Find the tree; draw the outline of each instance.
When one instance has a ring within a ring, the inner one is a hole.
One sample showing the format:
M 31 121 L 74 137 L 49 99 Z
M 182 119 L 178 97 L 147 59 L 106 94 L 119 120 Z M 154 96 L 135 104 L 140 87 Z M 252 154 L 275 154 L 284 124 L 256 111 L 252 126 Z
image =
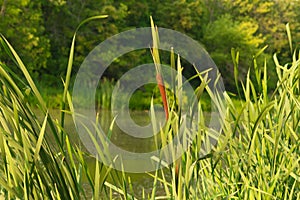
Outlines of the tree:
M 0 0 L 1 9 L 0 14 L 0 32 L 6 37 L 16 50 L 26 64 L 28 68 L 32 75 L 36 77 L 40 76 L 41 69 L 46 68 L 48 59 L 50 57 L 49 44 L 49 39 L 45 36 L 44 31 L 45 31 L 42 13 L 41 8 L 41 3 L 37 1 L 20 0 L 10 1 L 4 0 Z M 0 54 L 0 59 L 11 67 L 13 66 L 11 60 L 4 55 L 1 51 Z
M 75 53 L 73 69 L 73 73 L 76 73 L 80 65 L 88 54 L 94 47 L 107 38 L 120 32 L 122 28 L 125 24 L 124 19 L 127 14 L 127 8 L 124 4 L 112 1 L 103 1 L 85 0 L 69 2 L 71 1 L 58 1 L 43 0 L 43 14 L 46 26 L 46 35 L 50 38 L 52 57 L 48 67 L 45 71 L 45 74 L 49 74 L 54 78 L 64 76 L 67 64 L 70 45 L 73 33 L 78 25 L 87 18 L 98 15 L 109 14 L 109 18 L 100 21 L 98 20 L 92 21 L 81 28 L 77 35 L 75 50 Z
M 264 38 L 261 36 L 255 36 L 256 31 L 257 33 L 258 25 L 254 22 L 242 22 L 234 21 L 230 15 L 227 14 L 220 17 L 216 21 L 209 23 L 206 27 L 204 32 L 204 36 L 202 40 L 211 56 L 216 63 L 222 74 L 226 84 L 227 89 L 234 89 L 233 74 L 233 66 L 231 56 L 231 48 L 234 48 L 238 51 L 240 51 L 240 71 L 243 76 L 251 65 L 253 55 L 257 52 L 260 45 L 264 42 Z
M 108 14 L 109 18 L 90 22 L 81 28 L 77 35 L 74 66 L 74 75 L 88 53 L 101 42 L 109 37 L 126 30 L 137 27 L 149 27 L 149 18 L 151 14 L 158 26 L 168 28 L 182 32 L 203 43 L 218 65 L 222 72 L 227 74 L 232 66 L 230 51 L 231 47 L 237 48 L 240 52 L 241 56 L 240 62 L 242 70 L 246 71 L 251 64 L 253 54 L 266 44 L 270 46 L 265 50 L 269 58 L 273 53 L 277 53 L 288 60 L 290 52 L 286 34 L 285 24 L 289 22 L 293 37 L 294 47 L 299 46 L 300 36 L 300 13 L 296 11 L 300 9 L 300 1 L 296 0 L 192 0 L 161 1 L 155 0 L 126 1 L 116 0 L 95 1 L 91 0 L 76 0 L 72 1 L 62 0 L 43 0 L 39 1 L 21 0 L 10 1 L 6 0 L 0 0 L 0 30 L 8 39 L 16 49 L 28 66 L 30 72 L 35 74 L 35 77 L 55 85 L 58 78 L 64 76 L 67 63 L 70 45 L 73 33 L 80 22 L 89 17 L 97 15 Z M 107 77 L 116 78 L 133 66 L 147 61 L 149 51 L 145 50 L 126 55 L 113 63 L 106 72 Z M 8 59 L 0 52 L 0 59 L 8 64 Z
M 250 20 L 255 21 L 258 25 L 258 33 L 263 35 L 266 38 L 265 43 L 269 45 L 267 52 L 271 54 L 276 53 L 280 54 L 280 57 L 284 57 L 288 59 L 290 55 L 288 55 L 288 42 L 286 33 L 286 29 L 285 25 L 289 22 L 294 35 L 294 40 L 299 42 L 300 36 L 299 29 L 300 23 L 299 19 L 299 15 L 297 11 L 300 7 L 300 2 L 297 0 L 244 0 L 222 0 L 225 8 L 224 12 L 231 13 L 234 18 L 238 20 L 244 21 Z
M 299 25 L 300 19 L 299 12 L 295 11 L 300 9 L 300 2 L 296 0 L 275 0 L 277 1 L 269 0 L 224 0 L 216 1 L 204 0 L 206 9 L 210 20 L 210 24 L 215 21 L 217 17 L 230 13 L 235 22 L 253 24 L 256 30 L 255 32 L 250 32 L 255 29 L 250 29 L 249 33 L 256 37 L 262 38 L 264 41 L 260 46 L 268 45 L 268 47 L 260 58 L 263 60 L 266 58 L 268 63 L 268 73 L 270 78 L 269 83 L 274 85 L 277 81 L 273 79 L 275 74 L 275 67 L 272 60 L 272 54 L 277 53 L 283 62 L 290 62 L 290 53 L 286 31 L 286 23 L 290 23 L 294 43 L 294 47 L 298 45 L 299 47 L 300 36 Z M 218 63 L 226 66 L 225 60 L 230 63 L 230 51 L 227 50 L 226 57 L 220 58 L 215 56 L 215 61 Z M 248 54 L 250 58 L 253 52 L 246 49 L 240 49 L 241 54 Z M 214 39 L 215 43 L 221 42 L 226 43 L 227 38 L 223 38 L 223 40 L 219 40 L 218 42 Z M 244 60 L 244 64 L 247 63 L 249 68 L 252 62 Z M 220 29 L 214 31 L 223 31 L 228 32 L 228 29 Z M 263 67 L 263 62 L 260 62 L 260 67 Z M 221 67 L 221 71 L 227 71 Z M 207 38 L 203 38 L 204 43 Z M 245 59 L 242 55 L 241 60 Z M 245 66 L 242 66 L 245 72 Z M 229 76 L 227 72 L 225 76 Z M 228 43 L 229 47 L 232 44 Z M 221 35 L 225 33 L 220 32 Z M 208 50 L 209 46 L 207 46 Z

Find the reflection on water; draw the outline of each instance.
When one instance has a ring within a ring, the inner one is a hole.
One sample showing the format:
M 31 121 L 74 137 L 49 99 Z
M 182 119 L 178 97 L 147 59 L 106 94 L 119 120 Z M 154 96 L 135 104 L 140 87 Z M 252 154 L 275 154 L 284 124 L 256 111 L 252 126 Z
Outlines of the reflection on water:
M 111 142 L 112 142 L 119 147 L 132 152 L 147 152 L 155 150 L 155 146 L 153 137 L 144 139 L 134 137 L 125 133 L 116 125 L 114 125 L 111 137 Z M 137 197 L 141 197 L 144 188 L 145 193 L 150 194 L 153 186 L 153 178 L 149 174 L 143 173 L 126 173 L 127 181 L 129 176 L 136 196 Z M 71 141 L 75 145 L 80 146 L 82 150 L 88 152 L 84 146 L 81 142 L 76 130 L 73 120 L 71 116 L 67 114 L 65 120 L 65 129 Z M 148 112 L 144 111 L 131 111 L 131 116 L 135 123 L 141 126 L 144 126 L 150 123 L 150 118 Z M 112 122 L 112 116 L 110 111 L 106 110 L 100 110 L 99 113 L 99 118 L 100 124 L 103 130 L 107 133 Z M 95 158 L 91 157 L 86 157 L 86 159 L 88 166 L 92 173 L 95 171 Z M 60 119 L 60 110 L 51 110 L 50 112 L 51 116 L 55 119 Z M 87 182 L 83 184 L 88 194 L 92 195 L 91 188 Z M 115 174 L 120 177 L 122 176 L 121 172 L 113 169 L 112 174 Z M 162 195 L 164 194 L 163 190 L 158 188 L 156 193 Z M 113 183 L 113 179 L 108 178 L 109 183 Z M 170 174 L 166 171 L 166 176 L 170 178 Z M 102 172 L 104 174 L 106 169 L 104 166 Z M 95 174 L 91 174 L 92 178 Z M 160 114 L 164 115 L 163 113 Z
M 144 153 L 153 151 L 157 150 L 155 143 L 155 139 L 153 135 L 152 127 L 150 123 L 150 117 L 148 111 L 130 111 L 130 115 L 126 118 L 116 115 L 117 120 L 113 124 L 113 128 L 109 137 L 110 142 L 116 146 L 130 152 L 139 153 Z M 98 121 L 103 131 L 107 136 L 113 121 L 113 117 L 110 110 L 101 110 L 97 112 L 98 116 Z M 76 137 L 72 138 L 79 140 L 79 137 L 77 133 L 73 122 L 70 116 L 66 118 L 66 126 L 67 132 L 76 133 Z M 158 119 L 164 117 L 164 113 L 159 111 L 154 113 Z M 144 128 L 149 125 L 148 129 L 146 129 L 151 131 L 151 135 L 145 137 Z M 87 110 L 80 110 L 80 115 L 89 116 L 90 114 Z M 87 140 L 83 143 L 89 146 L 89 142 L 93 145 L 92 140 Z M 119 123 L 122 123 L 123 128 L 120 128 Z M 131 130 L 134 130 L 136 135 L 132 134 Z M 80 136 L 84 138 L 85 136 L 85 132 Z M 136 130 L 137 125 L 141 129 Z M 126 130 L 123 129 L 125 125 Z M 57 110 L 53 112 L 58 112 Z M 87 118 L 86 116 L 82 118 Z
M 149 152 L 155 150 L 154 139 L 153 137 L 147 138 L 146 139 L 142 138 L 134 137 L 120 129 L 120 127 L 115 123 L 113 127 L 112 135 L 111 136 L 110 141 L 117 146 L 123 149 L 131 152 L 140 153 Z M 144 111 L 132 111 L 131 113 L 131 117 L 134 122 L 138 125 L 141 126 L 145 126 L 149 124 L 150 122 L 150 118 L 148 112 Z M 109 129 L 110 124 L 112 123 L 113 117 L 110 111 L 105 110 L 101 110 L 100 112 L 99 110 L 99 118 L 101 126 L 103 129 L 105 133 L 107 133 Z M 126 127 L 130 130 L 131 127 Z M 130 126 L 130 124 L 126 125 Z

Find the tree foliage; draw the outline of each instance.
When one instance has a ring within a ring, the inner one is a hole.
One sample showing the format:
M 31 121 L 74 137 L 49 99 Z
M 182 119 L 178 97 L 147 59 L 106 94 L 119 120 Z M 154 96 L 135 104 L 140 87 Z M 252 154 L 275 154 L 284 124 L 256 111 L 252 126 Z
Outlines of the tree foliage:
M 233 70 L 231 56 L 230 52 L 233 47 L 236 51 L 240 51 L 240 58 L 241 62 L 240 65 L 242 66 L 241 71 L 244 69 L 244 73 L 246 72 L 245 70 L 251 66 L 253 56 L 257 50 L 264 41 L 264 39 L 261 35 L 257 36 L 253 35 L 257 32 L 258 26 L 256 23 L 247 21 L 234 21 L 230 15 L 226 14 L 221 16 L 216 20 L 208 24 L 205 29 L 204 33 L 203 42 L 210 53 L 211 51 L 211 56 L 216 63 L 219 67 L 222 74 L 227 74 L 224 77 L 225 80 L 233 80 Z M 232 88 L 234 83 L 231 81 L 227 81 L 227 86 Z
M 23 59 L 28 65 L 29 71 L 35 75 L 38 76 L 41 70 L 48 67 L 47 63 L 51 53 L 49 47 L 50 49 L 50 40 L 45 34 L 44 19 L 42 14 L 41 5 L 40 1 L 18 0 L 11 1 L 5 0 L 0 0 L 1 11 L 0 12 L 0 33 L 7 37 Z M 0 52 L 0 59 L 5 62 L 9 62 L 9 59 L 5 58 L 3 53 Z
M 145 0 L 133 1 L 107 0 L 103 1 L 85 0 L 76 0 L 72 1 L 62 0 L 43 0 L 39 1 L 21 0 L 0 0 L 0 32 L 8 38 L 20 54 L 32 73 L 35 73 L 35 77 L 45 81 L 50 84 L 56 84 L 57 78 L 64 75 L 71 38 L 74 31 L 78 24 L 87 17 L 102 14 L 110 15 L 107 19 L 90 23 L 79 32 L 75 52 L 75 72 L 89 52 L 98 44 L 107 38 L 125 30 L 138 27 L 149 27 L 149 16 L 152 15 L 158 26 L 173 29 L 184 33 L 201 42 L 214 59 L 223 74 L 228 87 L 231 87 L 232 73 L 232 64 L 230 52 L 232 47 L 240 51 L 240 70 L 246 72 L 250 66 L 254 55 L 265 45 L 269 46 L 266 50 L 264 56 L 271 59 L 273 53 L 278 53 L 282 57 L 288 58 L 290 52 L 286 37 L 285 25 L 289 22 L 294 40 L 294 46 L 299 45 L 300 37 L 300 15 L 298 11 L 300 7 L 300 2 L 296 0 L 184 0 L 171 1 Z M 146 51 L 140 51 L 123 57 L 115 61 L 105 74 L 110 78 L 115 78 L 136 64 L 146 61 Z M 9 62 L 1 52 L 0 57 L 3 62 Z

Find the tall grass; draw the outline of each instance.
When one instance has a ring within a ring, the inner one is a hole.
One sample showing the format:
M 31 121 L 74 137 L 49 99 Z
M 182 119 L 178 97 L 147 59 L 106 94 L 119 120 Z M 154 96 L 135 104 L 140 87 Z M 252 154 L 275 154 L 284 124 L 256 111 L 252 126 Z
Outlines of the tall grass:
M 170 171 L 173 177 L 170 181 L 165 176 L 165 171 L 156 172 L 154 180 L 159 182 L 164 186 L 165 196 L 160 196 L 153 195 L 151 199 L 165 198 L 170 199 L 300 199 L 300 141 L 299 137 L 300 129 L 300 90 L 299 86 L 300 80 L 300 53 L 295 50 L 290 64 L 280 65 L 276 56 L 274 56 L 278 78 L 277 87 L 273 93 L 268 93 L 268 79 L 266 62 L 259 66 L 254 59 L 254 71 L 250 68 L 245 83 L 241 83 L 236 79 L 237 88 L 241 84 L 243 89 L 239 105 L 241 109 L 237 110 L 236 105 L 227 93 L 224 93 L 226 105 L 222 130 L 218 143 L 206 157 L 199 157 L 199 148 L 208 130 L 203 119 L 199 122 L 200 129 L 190 149 L 180 158 L 180 169 L 176 169 L 177 165 L 171 166 Z M 250 73 L 257 73 L 256 80 L 259 86 L 257 89 L 250 78 Z M 236 68 L 239 54 L 232 52 Z M 211 95 L 213 102 L 217 102 L 217 96 Z M 216 105 L 220 107 L 225 105 Z M 289 37 L 289 29 L 287 29 Z
M 24 76 L 22 80 L 13 73 L 4 63 L 0 63 L 0 83 L 1 87 L 0 108 L 0 153 L 1 157 L 0 172 L 0 194 L 9 199 L 17 198 L 22 199 L 79 199 L 86 196 L 86 192 L 83 186 L 83 176 L 87 179 L 90 184 L 92 191 L 96 192 L 102 188 L 102 182 L 98 182 L 99 174 L 94 177 L 91 176 L 92 172 L 88 169 L 83 152 L 78 147 L 71 145 L 69 139 L 73 135 L 67 135 L 64 126 L 64 119 L 68 101 L 70 97 L 68 90 L 72 66 L 76 33 L 75 34 L 72 43 L 66 78 L 64 82 L 65 87 L 61 104 L 61 121 L 52 118 L 40 93 L 21 59 L 10 44 L 2 34 L 0 40 L 3 48 L 12 59 L 22 72 Z M 37 106 L 44 117 L 43 122 L 39 121 L 28 100 L 34 98 Z M 85 20 L 79 27 L 83 24 L 91 20 L 106 17 L 107 16 L 98 16 Z M 96 168 L 100 171 L 100 166 Z M 101 180 L 105 180 L 105 176 Z
M 72 42 L 67 74 L 64 84 L 65 88 L 62 96 L 61 119 L 53 119 L 49 113 L 45 102 L 22 61 L 8 41 L 1 35 L 1 44 L 7 53 L 23 73 L 24 77 L 23 81 L 12 72 L 9 67 L 0 61 L 0 196 L 9 199 L 72 199 L 91 198 L 83 184 L 87 183 L 94 199 L 106 198 L 111 199 L 117 196 L 126 199 L 283 199 L 287 200 L 300 199 L 300 141 L 299 137 L 300 129 L 300 53 L 292 49 L 293 55 L 290 63 L 281 66 L 275 54 L 274 60 L 278 77 L 277 88 L 270 94 L 268 90 L 268 80 L 266 62 L 261 66 L 257 62 L 255 67 L 249 71 L 245 82 L 241 83 L 236 79 L 236 86 L 242 85 L 239 105 L 240 110 L 228 94 L 224 93 L 226 104 L 216 105 L 225 108 L 223 125 L 218 143 L 206 157 L 201 157 L 199 153 L 205 137 L 209 133 L 200 104 L 200 117 L 199 128 L 190 148 L 173 164 L 164 168 L 148 174 L 153 180 L 153 187 L 149 190 L 144 189 L 138 196 L 132 185 L 131 180 L 124 172 L 117 173 L 95 160 L 95 169 L 91 169 L 86 160 L 87 154 L 82 151 L 80 147 L 71 145 L 69 138 L 73 136 L 64 127 L 65 114 L 72 113 L 72 103 L 68 88 L 70 81 L 76 34 Z M 160 137 L 157 141 L 164 145 L 172 138 L 180 120 L 179 110 L 172 104 L 173 97 L 168 97 L 169 107 L 169 117 L 165 127 L 160 129 Z M 39 121 L 28 100 L 36 98 L 37 106 L 43 115 L 43 120 Z M 207 90 L 211 95 L 213 102 L 219 102 L 203 81 L 197 91 Z M 253 82 L 250 78 L 250 73 L 256 73 L 259 88 L 255 88 Z M 238 54 L 232 51 L 232 56 L 235 60 L 236 71 L 238 64 Z M 171 55 L 171 65 L 175 66 L 175 56 Z M 198 76 L 205 80 L 205 74 L 199 72 Z M 105 17 L 105 15 L 87 19 L 84 23 L 92 19 Z M 180 70 L 180 57 L 176 63 Z M 176 89 L 181 89 L 180 80 Z M 158 50 L 154 55 L 158 56 Z M 155 120 L 154 114 L 151 120 Z

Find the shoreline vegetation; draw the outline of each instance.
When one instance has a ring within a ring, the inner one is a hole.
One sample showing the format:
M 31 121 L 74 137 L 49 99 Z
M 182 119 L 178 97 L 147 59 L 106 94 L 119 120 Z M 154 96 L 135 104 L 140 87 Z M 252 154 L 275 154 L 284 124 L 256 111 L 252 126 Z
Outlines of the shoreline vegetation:
M 79 27 L 91 20 L 103 18 L 107 16 L 97 16 L 88 19 L 81 23 L 74 34 L 70 50 L 68 66 L 60 100 L 60 119 L 54 118 L 49 114 L 47 105 L 21 58 L 2 34 L 0 43 L 22 74 L 22 79 L 18 76 L 4 63 L 0 62 L 0 160 L 0 195 L 8 199 L 91 199 L 115 198 L 130 199 L 283 199 L 300 199 L 300 147 L 299 143 L 300 123 L 300 51 L 293 48 L 289 26 L 287 26 L 288 39 L 292 56 L 291 60 L 285 64 L 280 64 L 275 53 L 273 58 L 278 80 L 275 89 L 270 90 L 268 84 L 267 62 L 255 62 L 258 55 L 254 57 L 254 69 L 249 69 L 244 82 L 239 82 L 239 53 L 233 50 L 232 55 L 234 66 L 235 83 L 239 92 L 234 99 L 225 91 L 225 103 L 223 104 L 217 100 L 218 96 L 210 95 L 210 98 L 219 103 L 219 107 L 224 108 L 222 129 L 217 145 L 212 147 L 211 152 L 202 158 L 199 153 L 206 136 L 210 133 L 202 117 L 199 123 L 200 128 L 187 151 L 174 163 L 162 170 L 144 174 L 153 178 L 153 186 L 149 188 L 142 188 L 139 197 L 132 183 L 130 177 L 123 172 L 117 172 L 95 160 L 95 167 L 91 170 L 85 158 L 90 156 L 79 145 L 75 145 L 70 142 L 70 136 L 65 127 L 65 116 L 73 113 L 71 96 L 69 90 L 76 38 Z M 170 108 L 170 116 L 167 122 L 167 126 L 161 129 L 158 142 L 167 143 L 170 135 L 169 129 L 174 130 L 174 122 L 180 121 L 180 115 L 176 115 L 176 109 Z M 38 120 L 29 101 L 33 101 L 43 115 L 42 123 Z M 199 87 L 209 90 L 203 81 Z M 89 192 L 83 187 L 83 183 L 88 184 Z M 51 141 L 45 136 L 51 134 Z

